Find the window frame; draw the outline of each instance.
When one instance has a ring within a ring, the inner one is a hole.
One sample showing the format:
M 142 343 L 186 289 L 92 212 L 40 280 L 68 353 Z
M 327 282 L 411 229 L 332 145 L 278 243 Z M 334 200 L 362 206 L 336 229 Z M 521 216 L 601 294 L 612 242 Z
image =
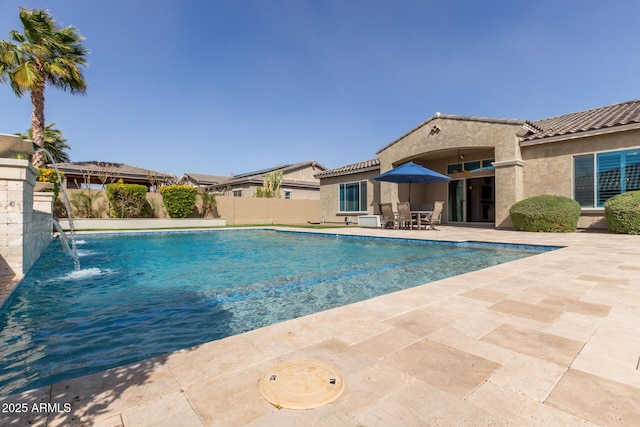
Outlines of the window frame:
M 626 178 L 627 171 L 626 154 L 631 152 L 640 150 L 640 146 L 621 149 L 594 151 L 572 155 L 571 171 L 572 187 L 572 198 L 579 202 L 576 198 L 576 158 L 591 156 L 593 159 L 593 165 L 592 198 L 593 202 L 590 206 L 581 204 L 582 210 L 591 211 L 602 211 L 604 208 L 604 203 L 612 197 L 619 194 L 623 194 L 629 191 L 637 191 L 635 190 L 626 190 L 626 179 L 623 181 L 623 176 Z M 612 195 L 600 203 L 601 195 L 600 180 L 599 176 L 600 172 L 600 165 L 598 157 L 607 155 L 610 154 L 618 154 L 620 159 L 618 168 L 620 172 L 620 192 Z M 640 163 L 631 163 L 634 164 L 640 164 Z
M 360 180 L 358 181 L 352 181 L 338 184 L 338 213 L 342 214 L 367 213 L 366 207 L 368 202 L 367 197 L 368 196 L 367 192 L 368 180 Z M 348 201 L 346 198 L 347 194 L 346 192 L 347 186 L 353 186 L 357 184 L 357 192 L 358 190 L 357 199 L 358 203 L 357 210 L 346 210 Z M 343 195 L 344 194 L 345 198 L 343 201 Z M 345 191 L 343 192 L 344 187 Z
M 495 167 L 490 163 L 495 162 L 495 158 L 481 158 L 483 159 L 465 161 L 454 163 L 450 163 L 446 165 L 448 175 L 451 175 L 465 171 L 472 173 L 486 172 L 495 170 Z M 467 169 L 467 166 L 470 166 L 475 163 L 478 163 L 479 168 L 472 170 Z

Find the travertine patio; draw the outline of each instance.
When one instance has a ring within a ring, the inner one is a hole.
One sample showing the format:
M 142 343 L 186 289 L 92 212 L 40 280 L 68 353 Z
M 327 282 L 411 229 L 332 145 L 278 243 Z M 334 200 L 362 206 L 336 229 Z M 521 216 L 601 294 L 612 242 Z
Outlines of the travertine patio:
M 301 318 L 127 366 L 0 399 L 0 403 L 27 403 L 28 413 L 2 412 L 0 426 L 52 426 L 73 425 L 116 426 L 444 426 L 481 426 L 640 425 L 640 237 L 599 233 L 544 234 L 442 226 L 440 231 L 404 231 L 340 228 L 329 232 L 452 240 L 470 240 L 567 246 L 565 248 Z M 314 359 L 336 366 L 345 378 L 345 390 L 339 398 L 326 406 L 309 410 L 276 409 L 259 394 L 258 381 L 273 365 L 295 359 Z M 52 403 L 40 413 L 31 411 L 34 403 Z M 71 411 L 65 412 L 64 403 L 70 404 Z

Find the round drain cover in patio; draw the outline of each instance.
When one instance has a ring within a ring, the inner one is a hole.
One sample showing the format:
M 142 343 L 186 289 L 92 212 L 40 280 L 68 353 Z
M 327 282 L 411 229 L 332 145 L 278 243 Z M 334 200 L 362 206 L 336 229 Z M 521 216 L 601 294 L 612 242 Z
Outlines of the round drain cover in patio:
M 260 391 L 265 398 L 277 407 L 292 409 L 311 409 L 325 405 L 336 399 L 342 392 L 344 388 L 344 381 L 342 376 L 335 367 L 319 362 L 311 360 L 293 360 L 278 365 L 270 369 L 262 378 L 259 385 Z

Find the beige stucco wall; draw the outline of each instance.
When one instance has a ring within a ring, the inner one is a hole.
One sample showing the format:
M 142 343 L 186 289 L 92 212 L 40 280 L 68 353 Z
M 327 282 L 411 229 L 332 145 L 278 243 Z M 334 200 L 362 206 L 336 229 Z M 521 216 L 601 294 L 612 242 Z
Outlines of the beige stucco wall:
M 321 178 L 320 206 L 320 219 L 324 218 L 325 222 L 344 222 L 346 215 L 354 219 L 360 214 L 379 214 L 380 192 L 380 183 L 372 179 L 379 174 L 379 170 L 375 170 L 334 177 Z M 343 183 L 358 182 L 361 181 L 367 181 L 367 208 L 366 212 L 358 213 L 343 213 L 339 212 L 339 185 Z
M 285 196 L 285 191 L 289 191 L 291 194 L 291 199 L 306 200 L 310 200 L 319 201 L 320 197 L 320 193 L 319 189 L 310 189 L 304 188 L 290 187 L 284 186 L 281 193 L 281 197 L 284 198 Z
M 319 214 L 320 208 L 320 204 L 318 200 L 289 200 L 281 198 L 253 198 L 226 196 L 217 196 L 217 209 L 220 217 L 225 219 L 227 225 L 266 224 L 305 224 L 309 222 L 319 222 L 320 218 Z
M 320 193 L 319 189 L 312 189 L 295 187 L 289 186 L 286 183 L 281 186 L 281 198 L 285 198 L 285 191 L 291 192 L 291 199 L 316 200 L 316 201 L 320 199 Z M 253 198 L 258 188 L 262 188 L 262 185 L 249 185 L 242 188 L 242 197 L 246 197 Z M 229 195 L 233 195 L 233 191 L 229 191 Z M 235 191 L 239 188 L 234 188 Z
M 633 130 L 624 132 L 608 134 L 557 142 L 522 147 L 522 159 L 526 162 L 523 175 L 525 187 L 524 197 L 529 197 L 541 194 L 554 194 L 572 197 L 573 193 L 572 171 L 573 167 L 573 156 L 577 155 L 603 151 L 622 150 L 640 147 L 640 130 Z
M 521 197 L 522 183 L 517 181 L 521 178 L 520 165 L 510 163 L 521 158 L 519 143 L 515 133 L 522 127 L 520 123 L 498 123 L 489 121 L 467 120 L 444 118 L 435 118 L 379 152 L 378 156 L 381 163 L 380 171 L 383 173 L 410 160 L 419 159 L 421 163 L 433 170 L 446 175 L 446 163 L 456 163 L 457 150 L 474 149 L 493 150 L 493 156 L 497 163 L 503 162 L 503 166 L 496 168 L 495 211 L 495 222 L 498 227 L 510 226 L 508 208 Z M 403 187 L 396 184 L 383 182 L 381 186 L 381 201 L 395 203 L 406 200 Z M 436 200 L 447 200 L 447 184 L 438 184 L 428 190 Z M 447 219 L 448 207 L 446 202 L 443 217 Z M 439 128 L 439 132 L 432 132 L 433 126 Z M 474 160 L 466 157 L 465 162 Z M 412 203 L 414 194 L 412 189 Z
M 549 143 L 522 147 L 522 158 L 525 162 L 523 169 L 523 198 L 544 194 L 552 194 L 573 197 L 573 157 L 577 155 L 605 151 L 630 149 L 640 146 L 640 130 L 629 130 L 629 131 L 605 134 Z M 584 209 L 579 224 L 579 228 L 600 227 L 606 227 L 603 208 L 597 209 Z
M 314 182 L 318 182 L 318 180 L 314 175 L 324 170 L 314 166 L 308 166 L 303 168 L 302 168 L 288 172 L 283 174 L 284 179 L 297 181 Z
M 319 200 L 304 200 L 268 199 L 263 198 L 223 196 L 216 196 L 218 217 L 226 219 L 226 225 L 263 224 L 304 224 L 310 222 L 318 222 L 320 218 L 320 207 Z M 165 218 L 169 217 L 162 203 L 162 197 L 160 193 L 147 193 L 147 199 L 154 209 L 157 218 Z M 107 218 L 107 202 L 104 190 L 92 190 L 97 196 L 93 204 L 95 212 L 102 211 L 101 218 Z M 67 190 L 69 197 L 73 199 L 73 194 L 82 190 Z M 188 217 L 198 217 L 197 211 Z M 200 202 L 198 197 L 196 204 L 198 207 Z M 78 217 L 74 208 L 74 216 Z

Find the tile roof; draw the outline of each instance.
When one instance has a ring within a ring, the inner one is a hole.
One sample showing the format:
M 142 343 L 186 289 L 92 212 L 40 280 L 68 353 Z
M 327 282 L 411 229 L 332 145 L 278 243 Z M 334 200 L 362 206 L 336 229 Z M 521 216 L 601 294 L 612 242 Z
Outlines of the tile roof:
M 576 134 L 583 132 L 604 129 L 619 126 L 640 123 L 640 100 L 634 100 L 588 110 L 553 117 L 535 121 L 527 122 L 529 133 L 523 137 L 522 141 L 531 141 L 551 137 Z
M 325 178 L 345 175 L 372 170 L 379 169 L 380 164 L 380 160 L 378 158 L 369 160 L 340 167 L 324 171 L 319 173 L 314 176 L 317 178 Z

